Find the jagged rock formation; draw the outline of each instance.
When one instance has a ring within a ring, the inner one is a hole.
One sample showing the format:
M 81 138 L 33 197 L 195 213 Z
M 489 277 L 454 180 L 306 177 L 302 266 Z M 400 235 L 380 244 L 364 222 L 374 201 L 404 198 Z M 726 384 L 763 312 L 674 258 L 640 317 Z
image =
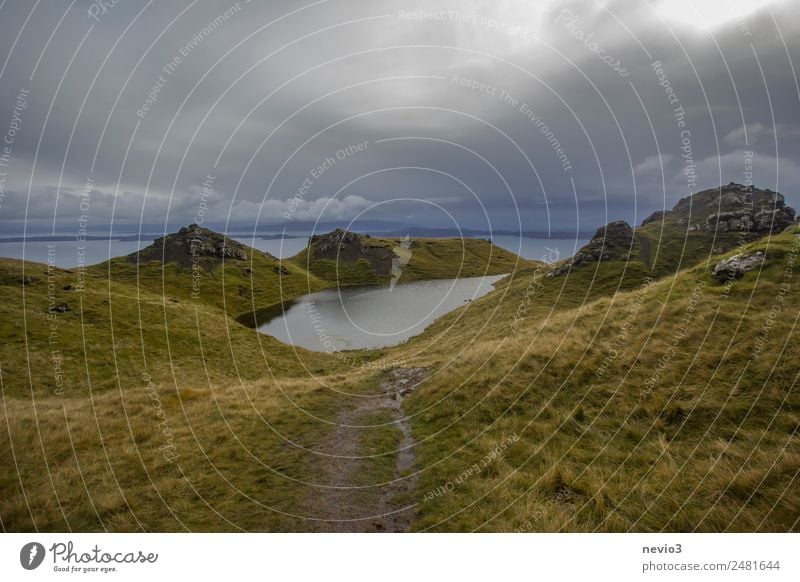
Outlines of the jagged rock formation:
M 569 260 L 550 272 L 547 276 L 554 277 L 565 273 L 572 268 L 594 262 L 613 260 L 628 260 L 634 240 L 634 230 L 626 221 L 616 221 L 598 229 L 592 239 Z
M 660 210 L 654 212 L 642 221 L 641 225 L 643 226 L 649 223 L 654 222 L 661 222 L 668 213 L 670 211 Z
M 782 231 L 795 221 L 795 210 L 785 205 L 785 200 L 782 194 L 766 189 L 760 189 L 732 182 L 725 186 L 702 191 L 680 200 L 671 211 L 658 211 L 650 215 L 642 222 L 642 226 L 652 222 L 673 219 L 677 224 L 686 225 L 688 231 L 717 232 L 721 233 L 734 232 L 741 234 L 748 239 L 755 239 L 770 233 Z
M 691 252 L 722 253 L 741 243 L 756 240 L 771 233 L 783 231 L 794 223 L 796 214 L 794 209 L 786 205 L 782 194 L 766 189 L 760 189 L 731 182 L 723 187 L 702 191 L 682 199 L 669 211 L 656 211 L 643 220 L 640 231 L 635 231 L 625 222 L 614 222 L 598 230 L 590 242 L 573 257 L 549 273 L 549 277 L 561 275 L 575 267 L 594 262 L 612 260 L 628 260 L 635 241 L 639 246 L 641 260 L 650 268 L 651 247 L 660 244 L 659 264 L 674 268 L 683 256 L 692 256 Z M 670 258 L 664 252 L 676 227 L 691 234 L 681 236 L 684 246 L 676 250 L 681 254 L 677 262 L 670 263 Z M 721 278 L 739 277 L 750 268 L 750 261 L 739 258 L 743 268 L 732 258 L 729 266 L 718 265 Z M 660 236 L 659 225 L 654 223 L 661 223 L 672 230 L 664 231 L 665 241 L 652 239 Z M 710 248 L 711 234 L 715 243 L 714 249 Z
M 752 254 L 743 256 L 738 254 L 717 263 L 713 269 L 712 276 L 722 283 L 731 280 L 741 278 L 745 273 L 758 267 L 763 263 L 766 258 L 766 254 L 762 250 Z
M 182 228 L 177 232 L 157 239 L 153 244 L 139 251 L 128 256 L 131 262 L 142 262 L 157 261 L 167 263 L 176 263 L 181 266 L 188 267 L 198 263 L 207 269 L 225 260 L 232 260 L 243 261 L 247 260 L 247 254 L 245 246 L 223 235 L 206 228 L 194 224 Z
M 368 261 L 373 267 L 377 276 L 385 276 L 391 274 L 393 253 L 391 249 L 374 242 L 368 237 L 340 229 L 337 229 L 330 233 L 312 236 L 308 242 L 312 259 L 324 259 L 338 261 L 355 262 L 361 259 Z

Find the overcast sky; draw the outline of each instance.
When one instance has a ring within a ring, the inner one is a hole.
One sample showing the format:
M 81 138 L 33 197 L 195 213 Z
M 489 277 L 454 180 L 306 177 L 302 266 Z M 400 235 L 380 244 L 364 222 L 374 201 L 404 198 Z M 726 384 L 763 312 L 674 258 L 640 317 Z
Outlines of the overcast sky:
M 469 228 L 592 229 L 615 218 L 635 222 L 693 192 L 751 177 L 757 186 L 783 192 L 792 204 L 800 204 L 800 92 L 796 75 L 800 54 L 800 3 L 795 1 L 679 0 L 393 2 L 389 1 L 248 2 L 204 1 L 149 2 L 124 0 L 113 2 L 5 0 L 0 11 L 0 222 L 5 232 L 75 229 L 81 213 L 97 231 L 113 220 L 115 225 L 208 223 L 230 227 L 292 220 L 377 219 Z

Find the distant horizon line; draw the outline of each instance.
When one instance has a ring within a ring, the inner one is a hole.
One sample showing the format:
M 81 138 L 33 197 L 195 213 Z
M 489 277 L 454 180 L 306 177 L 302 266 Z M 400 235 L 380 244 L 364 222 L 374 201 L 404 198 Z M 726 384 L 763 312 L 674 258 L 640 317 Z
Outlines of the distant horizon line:
M 369 228 L 352 228 L 347 230 L 364 235 L 366 234 L 389 238 L 406 235 L 420 238 L 424 237 L 433 238 L 468 238 L 502 236 L 513 236 L 522 238 L 564 240 L 590 238 L 596 230 L 552 230 L 548 231 L 532 230 L 521 231 L 505 229 L 492 230 L 416 227 L 409 225 L 408 229 L 396 229 L 383 231 Z M 225 231 L 209 227 L 205 227 L 231 238 L 253 238 L 267 240 L 307 238 L 314 234 L 323 234 L 330 231 L 323 229 L 300 234 L 263 232 L 268 228 L 263 227 L 254 234 L 252 230 L 246 232 L 238 230 Z M 80 236 L 81 240 L 90 241 L 134 241 L 149 240 L 176 232 L 182 227 L 177 227 L 172 231 L 151 231 L 143 230 L 137 233 L 118 233 L 109 232 L 93 235 Z M 75 240 L 79 234 L 44 234 L 38 233 L 25 236 L 8 236 L 0 237 L 0 244 L 27 242 L 63 242 Z

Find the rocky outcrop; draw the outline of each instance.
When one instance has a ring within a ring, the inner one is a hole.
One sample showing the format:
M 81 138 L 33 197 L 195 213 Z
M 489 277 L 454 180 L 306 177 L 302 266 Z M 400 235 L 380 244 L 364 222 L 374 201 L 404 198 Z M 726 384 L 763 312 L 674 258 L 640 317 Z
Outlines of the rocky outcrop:
M 739 232 L 751 232 L 759 236 L 775 232 L 780 232 L 792 224 L 795 218 L 795 210 L 789 207 L 782 206 L 771 209 L 762 209 L 754 213 L 748 210 L 742 210 L 725 212 L 708 216 L 707 221 L 708 230 L 716 230 L 722 232 L 734 231 Z
M 783 231 L 794 223 L 796 214 L 794 209 L 786 205 L 784 195 L 767 189 L 760 189 L 731 182 L 727 185 L 703 191 L 682 199 L 669 211 L 656 211 L 643 220 L 642 227 L 655 222 L 671 226 L 671 233 L 677 225 L 689 232 L 713 234 L 715 245 L 707 250 L 716 254 L 723 253 L 744 242 L 756 240 L 771 233 Z M 595 262 L 613 260 L 629 260 L 634 241 L 639 244 L 640 252 L 639 257 L 649 269 L 654 270 L 651 260 L 652 249 L 657 242 L 653 240 L 653 227 L 636 234 L 626 222 L 611 222 L 597 231 L 593 238 L 575 256 L 548 273 L 548 277 L 557 277 L 576 267 Z M 751 268 L 752 261 L 764 260 L 756 254 L 746 257 L 734 257 L 718 265 L 719 278 L 739 277 Z M 709 236 L 690 236 L 683 241 L 688 244 L 709 246 Z M 661 252 L 658 267 L 663 270 L 677 265 L 670 265 L 670 257 Z
M 660 210 L 654 212 L 642 221 L 641 225 L 643 226 L 649 223 L 656 222 L 661 222 L 667 214 L 669 212 L 664 210 Z
M 177 232 L 157 239 L 153 244 L 133 254 L 128 257 L 131 262 L 140 262 L 159 261 L 165 263 L 175 263 L 185 267 L 198 264 L 206 268 L 211 267 L 225 260 L 247 261 L 247 252 L 245 246 L 217 232 L 193 224 L 182 228 Z
M 323 259 L 348 262 L 355 262 L 362 259 L 370 263 L 378 276 L 385 276 L 391 274 L 392 260 L 394 254 L 392 250 L 378 243 L 366 236 L 341 229 L 337 229 L 327 234 L 312 236 L 309 241 L 310 256 L 314 259 Z
M 766 258 L 766 254 L 762 250 L 754 253 L 746 255 L 736 255 L 718 262 L 713 269 L 712 276 L 722 283 L 735 279 L 741 278 L 747 272 L 759 267 L 763 263 Z
M 724 233 L 733 232 L 740 234 L 746 239 L 753 240 L 769 234 L 782 231 L 794 222 L 796 213 L 794 209 L 786 205 L 784 195 L 767 189 L 761 189 L 732 182 L 721 187 L 703 191 L 681 199 L 670 212 L 659 211 L 646 218 L 641 225 L 669 218 L 675 219 L 678 224 L 686 225 L 687 230 Z
M 630 255 L 634 239 L 634 230 L 626 221 L 616 221 L 598 229 L 592 239 L 571 258 L 566 262 L 548 273 L 547 277 L 553 277 L 561 275 L 567 272 L 572 268 L 595 262 L 614 260 L 628 260 Z
M 675 214 L 684 215 L 692 214 L 705 216 L 716 211 L 743 207 L 746 202 L 750 200 L 759 207 L 772 202 L 775 193 L 768 189 L 763 190 L 732 182 L 726 185 L 698 192 L 690 196 L 681 199 L 674 207 L 671 212 Z M 783 195 L 778 195 L 782 202 Z

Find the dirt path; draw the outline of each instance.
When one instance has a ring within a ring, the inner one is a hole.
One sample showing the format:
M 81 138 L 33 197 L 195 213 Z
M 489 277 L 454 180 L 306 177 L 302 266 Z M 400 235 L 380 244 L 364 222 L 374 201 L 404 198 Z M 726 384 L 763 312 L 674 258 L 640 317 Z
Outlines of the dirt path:
M 407 499 L 414 490 L 417 479 L 411 472 L 415 464 L 414 441 L 409 423 L 402 412 L 402 401 L 421 384 L 428 370 L 422 368 L 398 368 L 388 373 L 381 384 L 379 395 L 365 398 L 360 407 L 341 413 L 337 418 L 337 427 L 319 448 L 326 453 L 334 456 L 320 462 L 320 472 L 326 487 L 318 487 L 309 501 L 310 512 L 317 520 L 308 522 L 309 528 L 316 531 L 345 532 L 408 532 L 414 516 L 413 503 Z M 358 425 L 371 424 L 369 417 L 377 414 L 388 417 L 384 422 L 393 422 L 403 435 L 395 453 L 393 477 L 381 481 L 392 481 L 383 486 L 372 486 L 375 480 L 370 478 L 380 463 L 387 463 L 387 457 L 370 457 L 362 450 L 364 437 L 375 436 L 375 429 L 357 429 Z

